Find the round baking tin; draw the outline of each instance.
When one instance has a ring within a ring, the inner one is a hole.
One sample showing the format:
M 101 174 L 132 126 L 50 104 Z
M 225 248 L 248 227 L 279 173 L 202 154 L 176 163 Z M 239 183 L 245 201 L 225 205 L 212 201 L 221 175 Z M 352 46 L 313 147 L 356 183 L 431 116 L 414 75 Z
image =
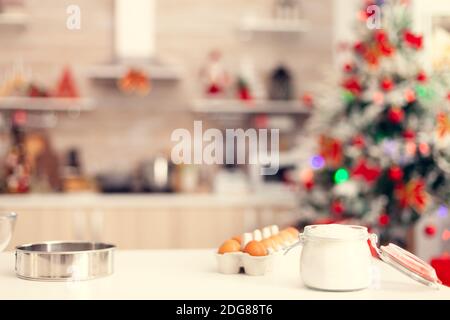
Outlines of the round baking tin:
M 87 280 L 110 275 L 113 273 L 114 257 L 115 246 L 110 244 L 95 242 L 71 241 L 52 241 L 46 242 L 29 244 L 18 246 L 15 253 L 16 258 L 15 267 L 16 275 L 20 278 L 29 280 L 46 281 L 68 281 Z

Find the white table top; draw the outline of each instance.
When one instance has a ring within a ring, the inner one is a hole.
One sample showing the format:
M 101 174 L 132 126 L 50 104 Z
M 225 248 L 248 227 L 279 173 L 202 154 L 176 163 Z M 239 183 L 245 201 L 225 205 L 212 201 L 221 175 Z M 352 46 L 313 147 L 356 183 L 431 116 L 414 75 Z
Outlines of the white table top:
M 144 251 L 116 251 L 115 272 L 112 276 L 89 281 L 71 282 L 41 282 L 22 280 L 15 277 L 14 270 L 14 252 L 0 253 L 0 299 L 450 299 L 450 288 L 444 287 L 438 290 L 421 285 L 383 263 L 374 260 L 374 280 L 371 287 L 362 291 L 348 292 L 325 292 L 308 289 L 303 286 L 299 274 L 298 250 L 284 257 L 278 269 L 269 275 L 258 277 L 243 275 L 224 275 L 217 273 L 214 251 L 210 250 L 148 250 Z

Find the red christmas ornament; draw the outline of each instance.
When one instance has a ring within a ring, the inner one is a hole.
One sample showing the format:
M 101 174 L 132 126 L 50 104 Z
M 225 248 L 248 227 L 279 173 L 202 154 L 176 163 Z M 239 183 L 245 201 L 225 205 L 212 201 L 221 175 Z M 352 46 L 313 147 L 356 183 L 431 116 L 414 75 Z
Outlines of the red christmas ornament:
M 394 86 L 394 82 L 392 80 L 388 78 L 384 78 L 381 82 L 381 84 L 380 85 L 383 90 L 388 91 L 392 90 Z
M 417 81 L 422 82 L 426 82 L 427 80 L 427 74 L 426 76 L 425 72 L 421 71 L 421 73 L 420 71 L 416 77 Z
M 364 147 L 365 143 L 365 140 L 363 135 L 356 135 L 352 140 L 352 145 L 356 147 L 360 148 Z
M 418 50 L 422 48 L 423 44 L 423 37 L 419 35 L 415 35 L 415 34 L 408 30 L 406 30 L 403 35 L 404 40 L 407 45 L 412 48 Z
M 432 224 L 428 224 L 426 227 L 425 225 L 424 232 L 427 236 L 432 237 L 436 234 L 436 226 Z
M 360 159 L 354 168 L 351 174 L 355 177 L 362 177 L 366 182 L 371 183 L 377 180 L 381 172 L 380 168 L 376 166 L 372 166 L 368 165 L 366 160 L 364 159 Z
M 378 219 L 378 222 L 380 226 L 385 226 L 389 224 L 390 220 L 390 219 L 389 215 L 388 215 L 384 213 L 385 214 L 381 214 Z
M 398 166 L 392 166 L 388 171 L 388 175 L 389 179 L 395 182 L 398 182 L 402 180 L 404 174 L 402 169 Z
M 343 87 L 352 93 L 357 96 L 358 95 L 361 93 L 362 89 L 361 85 L 359 81 L 356 77 L 351 77 L 347 79 L 346 79 L 343 84 Z
M 404 139 L 409 140 L 414 140 L 416 136 L 416 134 L 414 130 L 410 129 L 406 129 L 403 133 L 402 135 Z
M 337 215 L 342 215 L 342 214 L 345 210 L 345 208 L 342 202 L 338 200 L 334 200 L 331 206 L 331 208 L 332 212 Z
M 401 123 L 404 119 L 405 114 L 402 108 L 392 107 L 388 112 L 388 118 L 392 123 L 397 124 Z

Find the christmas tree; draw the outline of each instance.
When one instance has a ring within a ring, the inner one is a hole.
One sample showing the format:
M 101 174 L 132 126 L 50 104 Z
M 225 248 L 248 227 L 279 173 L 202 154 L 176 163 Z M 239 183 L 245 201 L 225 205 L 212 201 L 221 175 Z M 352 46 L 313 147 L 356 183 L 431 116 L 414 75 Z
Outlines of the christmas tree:
M 354 218 L 360 224 L 365 224 L 380 235 L 381 242 L 393 241 L 404 245 L 405 229 L 421 216 L 443 206 L 448 198 L 450 147 L 449 141 L 450 122 L 446 112 L 449 108 L 449 91 L 448 72 L 434 73 L 425 70 L 421 62 L 424 40 L 422 36 L 413 32 L 410 10 L 407 1 L 392 0 L 388 1 L 364 1 L 356 31 L 359 39 L 349 47 L 348 61 L 344 64 L 338 85 L 324 90 L 315 99 L 314 111 L 307 129 L 309 139 L 314 142 L 314 154 L 302 168 L 301 178 L 303 183 L 302 211 L 309 216 L 330 215 L 329 221 L 341 221 Z M 370 28 L 366 20 L 373 18 L 368 7 L 376 4 L 381 13 L 381 28 Z

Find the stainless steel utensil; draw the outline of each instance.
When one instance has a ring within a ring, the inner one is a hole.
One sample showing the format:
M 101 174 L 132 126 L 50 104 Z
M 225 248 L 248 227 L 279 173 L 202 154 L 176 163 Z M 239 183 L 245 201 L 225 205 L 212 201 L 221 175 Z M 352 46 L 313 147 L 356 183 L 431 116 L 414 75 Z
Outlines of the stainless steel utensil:
M 50 281 L 63 281 L 86 280 L 92 279 L 113 274 L 114 254 L 115 246 L 110 244 L 91 242 L 71 241 L 67 242 L 59 241 L 48 242 L 29 244 L 16 247 L 16 275 L 20 278 L 29 280 Z
M 13 232 L 17 215 L 15 213 L 9 212 L 11 213 L 0 213 L 0 252 L 4 250 L 8 245 L 12 237 Z

